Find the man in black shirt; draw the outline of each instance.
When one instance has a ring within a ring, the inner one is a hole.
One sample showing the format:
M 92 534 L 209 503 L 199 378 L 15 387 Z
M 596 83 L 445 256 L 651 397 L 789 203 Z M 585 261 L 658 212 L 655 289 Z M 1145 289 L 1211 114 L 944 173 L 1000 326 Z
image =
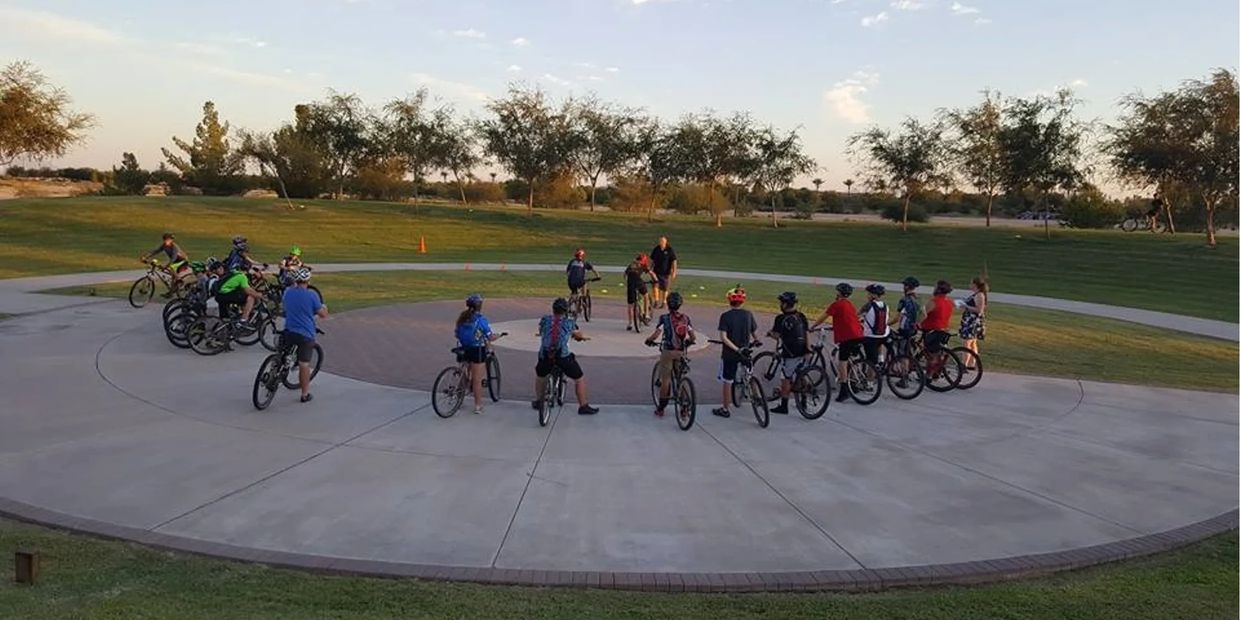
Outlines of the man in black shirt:
M 677 274 L 678 259 L 675 250 L 668 244 L 668 239 L 664 236 L 659 239 L 658 243 L 652 250 L 650 254 L 653 271 L 656 277 L 654 296 L 656 307 L 665 301 L 667 293 Z

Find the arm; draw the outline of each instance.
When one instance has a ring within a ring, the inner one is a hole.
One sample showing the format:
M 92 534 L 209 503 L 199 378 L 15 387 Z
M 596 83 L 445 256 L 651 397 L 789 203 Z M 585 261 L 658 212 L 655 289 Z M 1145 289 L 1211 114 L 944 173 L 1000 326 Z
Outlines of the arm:
M 662 321 L 659 321 L 651 334 L 645 341 L 647 345 L 653 345 L 657 338 L 662 332 Z
M 984 315 L 987 303 L 987 298 L 988 296 L 985 292 L 975 296 L 975 303 L 978 315 Z
M 326 304 L 321 306 L 317 312 L 316 311 L 316 315 L 320 318 L 328 318 L 329 314 Z
M 810 327 L 811 330 L 817 329 L 819 327 L 830 318 L 828 312 L 824 310 L 820 316 Z
M 671 268 L 669 276 L 669 280 L 675 280 L 678 274 L 678 259 L 674 258 L 671 263 Z

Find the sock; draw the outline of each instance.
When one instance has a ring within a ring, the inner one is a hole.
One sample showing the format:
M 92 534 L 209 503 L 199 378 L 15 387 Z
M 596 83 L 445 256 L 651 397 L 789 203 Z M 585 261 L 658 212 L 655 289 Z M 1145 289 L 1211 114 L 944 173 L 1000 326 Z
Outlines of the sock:
M 666 407 L 670 399 L 668 398 L 659 398 L 658 409 L 663 411 Z

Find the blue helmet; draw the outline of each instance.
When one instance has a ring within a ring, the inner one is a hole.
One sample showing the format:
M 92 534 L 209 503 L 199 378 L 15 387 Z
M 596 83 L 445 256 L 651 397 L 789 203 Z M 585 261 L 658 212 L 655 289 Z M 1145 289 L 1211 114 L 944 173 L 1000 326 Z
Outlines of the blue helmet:
M 466 305 L 467 307 L 476 309 L 480 308 L 483 302 L 483 297 L 479 294 L 475 293 L 470 295 L 466 300 Z

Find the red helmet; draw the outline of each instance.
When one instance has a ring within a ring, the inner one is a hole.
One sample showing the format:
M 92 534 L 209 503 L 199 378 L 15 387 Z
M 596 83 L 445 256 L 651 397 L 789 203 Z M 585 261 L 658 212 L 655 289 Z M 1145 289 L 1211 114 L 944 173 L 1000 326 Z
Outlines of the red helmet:
M 585 256 L 585 250 L 582 248 L 577 248 L 574 255 L 576 259 L 583 259 Z
M 649 264 L 650 260 L 648 256 L 644 253 L 640 253 L 637 257 L 639 264 L 644 266 Z
M 746 291 L 738 284 L 737 286 L 727 291 L 726 295 L 729 303 L 741 302 L 745 302 L 747 297 Z

